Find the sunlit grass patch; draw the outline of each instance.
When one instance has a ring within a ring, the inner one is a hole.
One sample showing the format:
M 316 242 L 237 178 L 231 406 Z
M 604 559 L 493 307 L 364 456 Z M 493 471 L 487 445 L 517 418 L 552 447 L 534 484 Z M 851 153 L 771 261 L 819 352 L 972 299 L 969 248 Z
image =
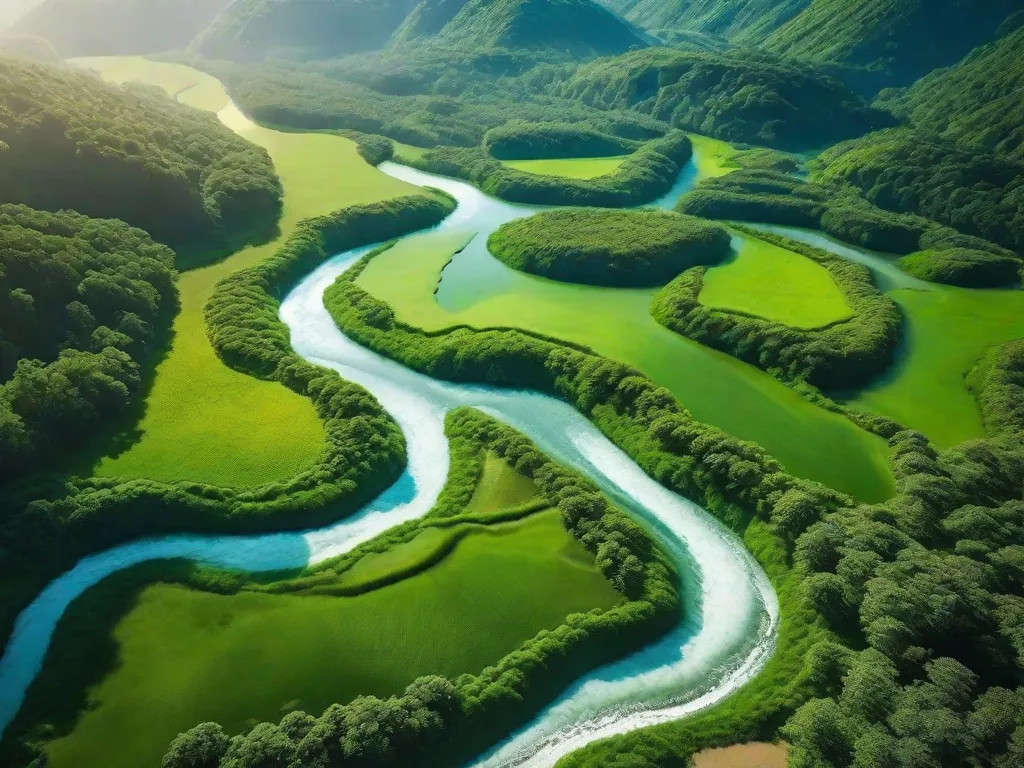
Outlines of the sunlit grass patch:
M 612 174 L 616 171 L 628 155 L 606 157 L 584 158 L 567 158 L 502 161 L 505 166 L 521 171 L 534 174 L 566 177 L 580 179 L 590 179 Z

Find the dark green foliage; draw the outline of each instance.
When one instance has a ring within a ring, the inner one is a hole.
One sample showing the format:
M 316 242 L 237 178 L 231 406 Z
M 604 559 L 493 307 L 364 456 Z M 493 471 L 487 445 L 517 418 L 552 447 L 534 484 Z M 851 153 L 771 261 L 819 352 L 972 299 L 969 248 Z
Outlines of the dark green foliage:
M 989 432 L 996 433 L 1024 432 L 1024 340 L 1012 342 L 990 350 L 969 375 L 967 382 L 972 392 L 979 401 Z
M 155 53 L 183 48 L 229 4 L 231 0 L 43 0 L 16 23 L 16 31 L 41 37 L 52 43 L 61 57 Z
M 678 619 L 679 603 L 673 575 L 645 532 L 609 502 L 596 486 L 572 471 L 552 462 L 524 437 L 476 410 L 458 409 L 447 417 L 446 431 L 453 446 L 453 464 L 441 503 L 424 520 L 408 523 L 296 580 L 260 587 L 277 591 L 310 590 L 358 561 L 361 556 L 410 540 L 427 527 L 449 524 L 459 519 L 451 513 L 463 509 L 477 483 L 483 453 L 489 451 L 535 481 L 547 505 L 559 507 L 566 529 L 596 556 L 598 567 L 619 591 L 629 598 L 610 610 L 571 615 L 560 628 L 543 632 L 479 675 L 463 675 L 453 682 L 437 676 L 417 679 L 402 695 L 389 698 L 361 697 L 347 704 L 330 706 L 319 718 L 292 711 L 278 724 L 263 723 L 228 741 L 218 726 L 206 722 L 177 737 L 164 760 L 164 768 L 214 768 L 318 766 L 434 766 L 458 764 L 472 757 L 521 724 L 576 677 L 657 637 Z
M 1021 260 L 1010 254 L 997 254 L 975 250 L 954 248 L 940 251 L 927 250 L 911 254 L 900 259 L 899 266 L 907 273 L 928 281 L 958 286 L 984 288 L 1004 286 L 1016 282 L 1022 265 Z
M 490 130 L 483 137 L 483 147 L 494 157 L 501 160 L 596 157 L 600 157 L 627 154 L 641 146 L 638 142 L 609 135 L 586 126 L 577 126 L 564 123 L 530 123 L 523 121 L 514 121 Z
M 827 269 L 855 314 L 854 318 L 819 329 L 800 329 L 764 319 L 705 307 L 699 300 L 704 270 L 699 268 L 685 272 L 656 295 L 652 303 L 652 315 L 666 327 L 706 345 L 725 351 L 791 382 L 801 381 L 826 389 L 852 389 L 862 385 L 885 370 L 891 363 L 897 345 L 902 318 L 896 303 L 879 292 L 867 268 L 818 249 L 772 234 L 756 232 L 751 235 L 804 255 Z
M 281 188 L 267 152 L 238 137 L 213 115 L 186 107 L 149 88 L 112 86 L 85 71 L 0 56 L 0 186 L 3 202 L 19 202 L 44 210 L 72 209 L 95 218 L 118 218 L 140 228 L 178 251 L 178 266 L 188 266 L 223 255 L 274 226 L 281 210 Z
M 1024 83 L 1024 73 L 1020 53 L 1024 46 L 1024 26 L 1014 29 L 1008 28 L 1000 39 L 978 48 L 955 66 L 928 74 L 908 89 L 887 91 L 880 94 L 878 103 L 901 117 L 905 117 L 923 131 L 938 135 L 967 149 L 1007 156 L 1018 162 L 1024 162 L 1024 102 L 1019 95 Z
M 96 220 L 71 212 L 45 213 L 14 204 L 0 206 L 0 482 L 47 463 L 79 443 L 126 408 L 141 387 L 141 368 L 159 348 L 158 339 L 166 335 L 177 307 L 172 250 L 153 242 L 146 233 L 115 220 Z
M 230 5 L 195 40 L 192 48 L 207 58 L 246 60 L 275 59 L 323 59 L 347 53 L 381 48 L 415 5 L 416 0 L 383 0 L 371 3 L 349 0 L 239 0 Z
M 501 48 L 563 52 L 579 57 L 621 53 L 633 47 L 643 47 L 646 43 L 625 21 L 592 0 L 468 0 L 437 34 L 437 39 L 444 43 L 480 48 Z M 439 11 L 444 16 L 448 11 Z
M 966 234 L 983 238 L 1019 252 L 1024 251 L 1024 166 L 978 151 L 960 148 L 906 129 L 877 133 L 833 147 L 820 157 L 814 178 L 827 182 L 836 181 L 854 185 L 873 204 L 890 211 L 916 214 L 950 226 Z
M 955 0 L 813 0 L 808 7 L 774 32 L 763 44 L 767 49 L 788 56 L 830 61 L 879 72 L 887 85 L 903 85 L 911 83 L 935 68 L 950 65 L 979 45 L 993 39 L 1002 23 L 1020 5 L 1014 0 L 991 0 L 982 4 Z
M 836 80 L 805 66 L 754 55 L 743 57 L 677 51 L 665 48 L 654 48 L 583 64 L 566 79 L 556 80 L 549 88 L 553 93 L 606 109 L 634 109 L 681 128 L 732 142 L 742 142 L 786 149 L 815 147 L 893 124 L 890 115 L 867 107 L 861 99 Z
M 631 21 L 671 41 L 672 34 L 687 34 L 700 33 L 711 36 L 719 36 L 737 44 L 756 44 L 809 5 L 812 0 L 609 0 L 606 4 Z
M 913 256 L 906 264 L 914 274 L 926 279 L 942 278 L 941 282 L 975 287 L 1014 284 L 1017 280 L 1018 260 L 1011 252 L 982 238 L 964 234 L 920 216 L 887 211 L 858 196 L 851 188 L 802 181 L 773 171 L 741 170 L 703 183 L 680 200 L 677 209 L 682 213 L 709 218 L 750 221 L 819 229 L 838 239 L 878 251 Z M 979 264 L 964 261 L 977 254 Z
M 488 239 L 488 248 L 499 259 L 513 268 L 557 280 L 587 284 L 626 287 L 661 285 L 691 266 L 716 264 L 729 254 L 731 238 L 724 228 L 687 216 L 653 210 L 619 211 L 586 208 L 549 211 L 502 225 Z
M 683 132 L 673 131 L 664 137 L 647 143 L 625 160 L 613 174 L 591 179 L 575 179 L 533 174 L 515 170 L 494 159 L 482 149 L 441 148 L 427 153 L 410 164 L 427 171 L 464 179 L 473 183 L 489 194 L 509 201 L 539 205 L 562 205 L 616 207 L 634 206 L 648 202 L 669 191 L 692 154 L 692 144 Z

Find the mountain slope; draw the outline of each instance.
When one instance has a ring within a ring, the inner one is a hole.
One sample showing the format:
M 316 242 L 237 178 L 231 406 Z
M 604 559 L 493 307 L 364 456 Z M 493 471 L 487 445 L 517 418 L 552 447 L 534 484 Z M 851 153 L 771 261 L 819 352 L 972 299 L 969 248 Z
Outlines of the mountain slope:
M 978 48 L 955 66 L 929 74 L 907 90 L 884 92 L 878 102 L 900 116 L 909 119 L 918 127 L 937 134 L 960 145 L 1005 155 L 1024 164 L 1024 25 L 992 43 Z
M 48 38 L 62 57 L 151 53 L 183 48 L 229 4 L 230 0 L 43 0 L 15 24 L 15 32 Z
M 630 25 L 605 8 L 590 0 L 469 0 L 439 32 L 436 39 L 449 44 L 472 45 L 483 48 L 501 48 L 569 52 L 578 56 L 619 54 L 633 47 L 642 47 L 647 44 Z
M 907 85 L 935 68 L 952 64 L 979 45 L 992 40 L 1000 26 L 1010 14 L 1020 8 L 1020 0 L 987 0 L 983 2 L 968 0 L 813 0 L 810 6 L 772 34 L 765 42 L 765 48 L 777 53 L 831 61 L 851 66 L 881 69 L 887 73 L 889 85 Z
M 604 4 L 634 23 L 657 34 L 686 31 L 719 36 L 738 43 L 758 43 L 807 7 L 812 0 L 603 0 Z
M 194 48 L 206 57 L 245 60 L 280 58 L 305 60 L 330 58 L 348 53 L 378 49 L 384 46 L 416 4 L 416 0 L 235 0 L 195 41 Z
M 0 203 L 14 202 L 49 211 L 71 209 L 92 217 L 120 219 L 147 231 L 154 238 L 178 250 L 180 266 L 217 256 L 262 233 L 277 220 L 281 205 L 281 189 L 267 152 L 243 140 L 209 113 L 186 107 L 148 88 L 110 86 L 93 74 L 69 67 L 0 56 Z

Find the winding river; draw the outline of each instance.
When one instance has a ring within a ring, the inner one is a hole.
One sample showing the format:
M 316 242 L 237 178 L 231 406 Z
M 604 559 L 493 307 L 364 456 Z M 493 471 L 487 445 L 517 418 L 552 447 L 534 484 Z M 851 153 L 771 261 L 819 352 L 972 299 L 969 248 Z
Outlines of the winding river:
M 21 613 L 0 663 L 0 728 L 9 725 L 41 667 L 56 624 L 71 602 L 107 576 L 145 561 L 182 557 L 219 567 L 260 571 L 299 567 L 337 556 L 393 526 L 427 513 L 443 488 L 449 462 L 448 449 L 443 430 L 445 413 L 458 406 L 477 406 L 529 436 L 549 455 L 583 472 L 651 529 L 681 573 L 684 584 L 684 620 L 655 644 L 580 679 L 527 726 L 479 760 L 485 766 L 551 765 L 561 756 L 593 740 L 685 716 L 724 698 L 757 674 L 772 653 L 778 627 L 778 606 L 771 584 L 742 543 L 703 509 L 654 482 L 585 418 L 567 404 L 536 393 L 450 384 L 422 376 L 355 344 L 337 329 L 322 303 L 323 291 L 369 249 L 365 247 L 333 258 L 303 280 L 284 300 L 279 314 L 290 329 L 295 350 L 311 362 L 331 368 L 370 390 L 400 425 L 408 444 L 408 468 L 394 486 L 358 513 L 324 529 L 258 536 L 168 536 L 132 542 L 88 557 L 54 581 Z M 442 226 L 474 226 L 488 199 L 478 194 L 461 199 L 459 208 Z M 686 170 L 672 197 L 692 185 L 693 168 Z

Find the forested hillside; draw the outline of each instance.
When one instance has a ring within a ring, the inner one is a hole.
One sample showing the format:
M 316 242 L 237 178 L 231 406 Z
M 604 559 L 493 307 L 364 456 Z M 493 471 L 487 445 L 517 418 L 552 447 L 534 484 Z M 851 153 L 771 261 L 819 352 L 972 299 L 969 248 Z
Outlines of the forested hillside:
M 917 214 L 951 226 L 966 234 L 979 236 L 1021 253 L 1024 249 L 1024 166 L 972 148 L 960 148 L 906 128 L 876 133 L 838 145 L 820 156 L 817 177 L 823 180 L 847 182 L 861 190 L 870 201 L 887 210 Z
M 96 220 L 70 212 L 46 213 L 15 205 L 1 205 L 0 210 L 0 481 L 8 480 L 75 445 L 123 410 L 141 387 L 140 367 L 159 347 L 158 339 L 166 334 L 177 305 L 172 252 L 141 231 L 116 220 Z
M 1024 11 L 1016 15 L 998 40 L 980 47 L 954 66 L 931 73 L 906 90 L 883 92 L 878 103 L 923 129 L 935 133 L 962 146 L 981 149 L 1024 161 L 1024 25 L 1012 30 L 1012 24 L 1024 24 Z
M 43 37 L 51 41 L 62 57 L 123 54 L 150 53 L 183 48 L 227 6 L 231 0 L 42 0 L 14 26 L 17 32 Z
M 655 48 L 584 64 L 564 82 L 556 82 L 551 89 L 560 95 L 604 108 L 635 109 L 681 128 L 722 139 L 785 148 L 817 147 L 891 124 L 890 115 L 872 109 L 840 82 L 806 67 L 771 60 L 675 51 L 664 48 Z
M 281 208 L 281 189 L 268 155 L 223 126 L 214 115 L 187 108 L 151 89 L 106 85 L 91 72 L 0 56 L 0 150 L 0 202 L 19 202 L 44 210 L 72 209 L 93 217 L 118 218 L 143 229 L 178 252 L 180 267 L 217 257 L 273 227 Z
M 576 56 L 606 55 L 623 52 L 646 44 L 625 22 L 591 0 L 470 0 L 438 34 L 439 39 L 450 44 L 470 45 L 481 48 L 495 47 L 532 50 L 548 50 L 571 53 Z
M 933 69 L 952 64 L 979 45 L 992 39 L 1009 15 L 1020 8 L 1018 0 L 987 0 L 983 2 L 966 2 L 962 0 L 813 0 L 809 7 L 773 33 L 765 42 L 766 49 L 781 54 L 829 61 L 855 67 L 866 67 L 883 72 L 888 85 L 908 85 Z
M 604 0 L 604 4 L 638 25 L 666 38 L 681 32 L 692 32 L 723 37 L 737 44 L 757 44 L 808 6 L 811 0 Z
M 323 59 L 359 51 L 380 49 L 385 44 L 416 4 L 416 0 L 380 0 L 374 3 L 354 0 L 237 0 L 195 39 L 195 50 L 209 58 L 252 60 L 279 58 L 286 59 Z

